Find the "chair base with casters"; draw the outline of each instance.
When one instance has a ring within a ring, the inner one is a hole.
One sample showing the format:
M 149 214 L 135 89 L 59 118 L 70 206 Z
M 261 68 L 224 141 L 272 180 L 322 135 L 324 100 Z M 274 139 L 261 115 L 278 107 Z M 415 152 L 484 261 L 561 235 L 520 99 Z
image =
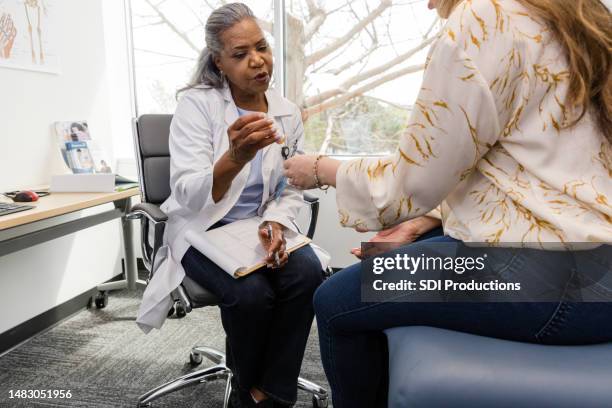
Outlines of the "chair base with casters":
M 472 407 L 551 407 L 560 408 L 612 406 L 612 343 L 580 346 L 556 346 L 524 343 L 497 339 L 428 327 L 399 327 L 386 331 L 389 347 L 389 408 L 422 407 L 453 408 Z
M 225 353 L 206 347 L 196 346 L 192 348 L 190 355 L 190 363 L 195 366 L 200 365 L 205 357 L 215 364 L 213 366 L 190 373 L 161 385 L 140 396 L 137 407 L 150 407 L 153 401 L 165 395 L 189 386 L 218 380 L 222 380 L 226 382 L 223 404 L 223 408 L 228 408 L 229 398 L 232 388 L 231 384 L 232 372 L 226 365 Z M 327 391 L 319 386 L 305 379 L 298 378 L 298 389 L 305 391 L 312 394 L 312 399 L 313 407 L 318 408 L 328 408 L 328 400 Z
M 192 365 L 196 366 L 202 363 L 204 357 L 209 360 L 215 365 L 187 374 L 153 389 L 144 394 L 139 398 L 138 407 L 149 407 L 152 401 L 170 393 L 189 386 L 216 380 L 224 380 L 226 383 L 223 408 L 227 408 L 231 387 L 232 371 L 227 367 L 225 353 L 209 347 L 195 346 L 191 350 L 189 358 Z M 182 284 L 173 294 L 175 300 L 174 309 L 177 313 L 177 317 L 184 316 L 195 308 L 218 304 L 218 300 L 215 296 L 188 277 L 185 277 Z M 316 384 L 298 377 L 298 388 L 312 395 L 312 403 L 314 408 L 326 408 L 328 404 L 328 395 L 326 390 Z

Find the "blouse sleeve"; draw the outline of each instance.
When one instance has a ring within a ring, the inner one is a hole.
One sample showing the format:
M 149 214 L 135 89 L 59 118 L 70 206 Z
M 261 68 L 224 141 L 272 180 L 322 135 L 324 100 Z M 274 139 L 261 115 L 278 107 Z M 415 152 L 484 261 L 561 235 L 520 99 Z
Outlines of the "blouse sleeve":
M 500 132 L 500 126 L 496 103 L 480 66 L 487 66 L 474 34 L 479 27 L 464 26 L 464 22 L 455 21 L 451 19 L 430 52 L 424 75 L 422 87 L 405 131 L 394 154 L 383 158 L 365 158 L 342 163 L 337 174 L 337 199 L 340 221 L 343 226 L 371 230 L 379 230 L 411 218 L 426 214 L 437 206 L 474 170 L 479 159 L 495 144 Z

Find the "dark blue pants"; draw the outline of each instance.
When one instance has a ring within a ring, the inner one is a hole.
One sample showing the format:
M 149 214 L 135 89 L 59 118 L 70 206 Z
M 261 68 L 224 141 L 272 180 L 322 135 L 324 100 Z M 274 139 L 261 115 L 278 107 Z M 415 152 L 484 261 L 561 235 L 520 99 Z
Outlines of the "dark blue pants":
M 587 303 L 569 302 L 563 299 L 556 302 L 446 302 L 427 303 L 408 299 L 402 302 L 361 302 L 361 269 L 359 263 L 334 274 L 316 291 L 314 302 L 324 368 L 331 386 L 334 408 L 371 408 L 387 406 L 388 355 L 383 330 L 394 327 L 415 325 L 436 327 L 509 340 L 548 344 L 583 344 L 612 341 L 612 303 Z M 558 287 L 563 287 L 571 274 L 562 255 L 552 254 L 549 250 L 535 256 L 514 256 L 504 267 L 504 275 L 512 281 L 512 274 L 529 275 L 537 278 L 541 273 L 552 277 Z M 610 252 L 591 250 L 581 255 L 581 262 L 589 262 L 588 267 L 606 272 L 612 271 Z M 392 252 L 417 256 L 427 252 L 427 244 L 433 242 L 452 242 L 451 237 L 430 237 Z
M 324 278 L 321 264 L 310 246 L 306 246 L 290 254 L 288 263 L 281 269 L 262 269 L 239 279 L 234 279 L 194 248 L 189 249 L 182 260 L 182 264 L 188 276 L 220 298 L 221 319 L 227 336 L 227 361 L 241 390 L 246 391 L 253 387 L 258 388 L 277 401 L 288 404 L 295 403 L 297 396 L 297 380 L 314 315 L 312 304 L 313 294 Z

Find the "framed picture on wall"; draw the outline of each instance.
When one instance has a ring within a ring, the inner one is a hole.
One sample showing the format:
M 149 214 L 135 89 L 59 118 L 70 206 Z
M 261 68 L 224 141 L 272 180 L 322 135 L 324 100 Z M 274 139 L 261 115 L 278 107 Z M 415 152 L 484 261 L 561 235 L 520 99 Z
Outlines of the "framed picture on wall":
M 59 74 L 61 68 L 58 54 L 57 31 L 56 0 L 0 0 L 0 67 L 38 71 Z

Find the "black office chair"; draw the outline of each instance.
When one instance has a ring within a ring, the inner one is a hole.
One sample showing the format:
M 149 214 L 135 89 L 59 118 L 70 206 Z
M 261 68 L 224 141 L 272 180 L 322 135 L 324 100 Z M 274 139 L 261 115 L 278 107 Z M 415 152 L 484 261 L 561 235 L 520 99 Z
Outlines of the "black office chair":
M 158 207 L 170 196 L 170 176 L 169 131 L 172 115 L 141 115 L 134 123 L 134 138 L 137 157 L 141 195 L 141 203 L 133 206 L 128 217 L 141 220 L 142 253 L 145 266 L 150 272 L 157 252 L 161 246 L 167 217 Z M 170 393 L 189 386 L 221 379 L 226 380 L 224 407 L 227 408 L 231 387 L 232 372 L 226 365 L 225 352 L 202 346 L 194 346 L 190 354 L 190 361 L 194 366 L 200 364 L 205 356 L 215 364 L 211 367 L 193 372 L 161 385 L 140 396 L 138 403 L 139 407 L 150 406 L 152 401 Z M 172 294 L 175 302 L 173 309 L 169 313 L 181 318 L 196 308 L 218 305 L 219 301 L 214 295 L 186 276 L 181 285 Z M 313 408 L 324 408 L 328 406 L 328 395 L 325 389 L 307 380 L 298 378 L 298 388 L 312 394 Z M 310 238 L 314 235 L 319 205 L 317 197 L 305 196 L 305 200 L 310 204 L 311 215 L 309 229 L 307 234 Z

